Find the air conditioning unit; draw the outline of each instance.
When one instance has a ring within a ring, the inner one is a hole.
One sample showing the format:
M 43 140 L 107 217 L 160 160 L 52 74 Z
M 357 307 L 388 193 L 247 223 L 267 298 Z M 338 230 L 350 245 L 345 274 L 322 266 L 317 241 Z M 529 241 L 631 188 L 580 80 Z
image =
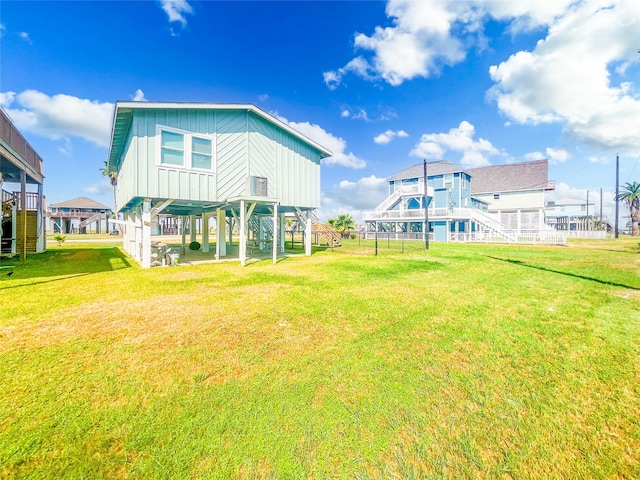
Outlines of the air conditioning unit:
M 251 196 L 257 196 L 268 197 L 268 179 L 265 177 L 259 177 L 253 176 L 249 177 L 249 181 L 250 193 Z

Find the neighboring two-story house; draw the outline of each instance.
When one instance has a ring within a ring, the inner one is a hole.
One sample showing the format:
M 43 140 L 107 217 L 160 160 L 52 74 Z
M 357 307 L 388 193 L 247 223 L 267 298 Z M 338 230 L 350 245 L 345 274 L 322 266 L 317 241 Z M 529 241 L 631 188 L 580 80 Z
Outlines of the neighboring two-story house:
M 47 215 L 50 220 L 49 230 L 54 233 L 59 234 L 84 233 L 104 233 L 108 232 L 108 221 L 111 209 L 105 205 L 86 197 L 80 197 L 70 200 L 49 205 Z
M 424 238 L 425 220 L 432 240 L 441 242 L 454 241 L 474 241 L 492 239 L 514 242 L 523 241 L 527 235 L 548 234 L 550 230 L 544 223 L 545 193 L 555 187 L 548 180 L 548 164 L 546 160 L 534 161 L 470 169 L 466 169 L 447 161 L 426 163 L 428 211 L 425 212 L 424 164 L 415 165 L 389 177 L 389 197 L 373 211 L 363 213 L 363 219 L 367 226 L 367 237 L 376 231 L 392 233 L 394 238 L 417 239 Z

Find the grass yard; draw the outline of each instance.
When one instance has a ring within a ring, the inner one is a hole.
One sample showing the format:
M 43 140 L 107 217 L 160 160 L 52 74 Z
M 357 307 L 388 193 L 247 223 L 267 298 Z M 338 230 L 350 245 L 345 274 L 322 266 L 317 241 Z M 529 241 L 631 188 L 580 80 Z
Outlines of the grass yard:
M 318 479 L 505 478 L 640 479 L 640 252 L 635 239 L 613 241 L 573 242 L 566 247 L 433 244 L 431 249 L 381 250 L 379 256 L 353 240 L 342 247 L 277 262 L 261 261 L 242 268 L 235 262 L 142 270 L 113 243 L 67 243 L 21 262 L 8 259 L 0 261 L 0 478 L 121 478 Z

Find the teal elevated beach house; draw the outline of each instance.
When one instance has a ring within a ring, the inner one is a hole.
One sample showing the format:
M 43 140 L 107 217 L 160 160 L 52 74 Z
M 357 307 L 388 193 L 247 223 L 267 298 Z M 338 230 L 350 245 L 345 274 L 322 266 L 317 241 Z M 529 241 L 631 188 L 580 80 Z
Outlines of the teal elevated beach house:
M 320 163 L 332 153 L 276 118 L 250 104 L 117 102 L 115 109 L 108 163 L 108 170 L 116 173 L 116 209 L 121 217 L 125 248 L 145 269 L 152 265 L 151 240 L 152 228 L 159 214 L 180 216 L 193 227 L 199 221 L 202 232 L 202 250 L 206 252 L 211 248 L 209 238 L 210 225 L 215 225 L 215 258 L 226 257 L 235 226 L 239 239 L 237 254 L 242 265 L 246 263 L 248 247 L 256 244 L 273 252 L 274 263 L 278 253 L 284 251 L 284 214 L 292 214 L 304 226 L 306 255 L 311 253 L 312 211 L 320 206 Z

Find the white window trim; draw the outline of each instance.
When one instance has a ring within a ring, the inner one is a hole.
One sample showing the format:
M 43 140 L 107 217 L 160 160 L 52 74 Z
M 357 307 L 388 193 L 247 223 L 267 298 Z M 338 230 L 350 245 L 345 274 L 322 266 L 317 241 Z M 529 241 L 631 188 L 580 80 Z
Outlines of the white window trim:
M 205 134 L 184 130 L 162 125 L 156 125 L 156 143 L 157 147 L 156 162 L 157 167 L 165 169 L 191 171 L 215 174 L 217 170 L 217 161 L 215 135 Z M 162 163 L 162 139 L 161 135 L 162 131 L 183 135 L 184 140 L 183 165 L 175 165 Z M 210 140 L 212 145 L 212 151 L 211 155 L 212 165 L 211 169 L 196 168 L 192 166 L 192 137 Z

